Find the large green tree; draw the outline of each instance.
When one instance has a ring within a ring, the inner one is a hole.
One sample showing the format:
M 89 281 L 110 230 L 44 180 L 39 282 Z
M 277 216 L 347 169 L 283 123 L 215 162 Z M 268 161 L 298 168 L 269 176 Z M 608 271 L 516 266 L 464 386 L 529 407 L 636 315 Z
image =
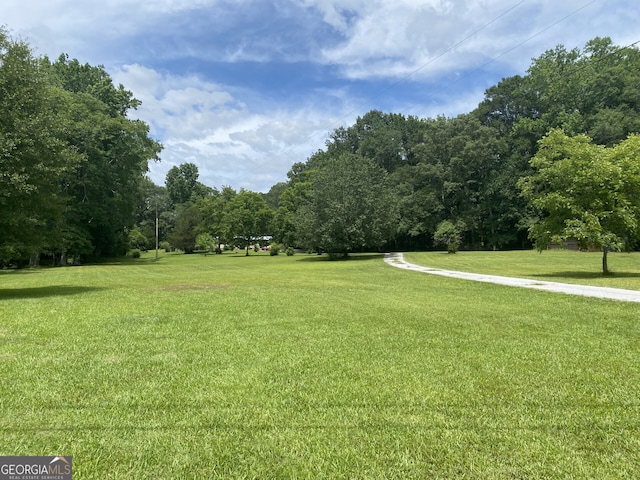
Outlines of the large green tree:
M 308 201 L 296 211 L 296 229 L 299 238 L 305 246 L 329 253 L 333 256 L 340 254 L 347 256 L 350 252 L 379 249 L 392 237 L 397 225 L 397 202 L 388 182 L 388 176 L 385 170 L 369 159 L 356 154 L 343 153 L 337 156 L 327 155 L 311 177 L 311 190 Z
M 184 203 L 179 205 L 176 212 L 175 226 L 168 236 L 170 242 L 172 247 L 183 251 L 186 253 L 192 253 L 196 246 L 196 241 L 197 237 L 201 232 L 200 228 L 202 219 L 200 211 L 196 205 L 192 203 Z
M 52 254 L 66 264 L 66 255 L 93 254 L 98 256 L 124 254 L 128 245 L 129 230 L 133 227 L 142 187 L 149 160 L 158 158 L 161 146 L 149 137 L 149 127 L 142 122 L 128 118 L 127 113 L 141 103 L 121 85 L 116 87 L 102 66 L 83 65 L 63 54 L 53 63 L 46 57 L 35 59 L 26 43 L 13 41 L 0 29 L 0 192 L 0 257 L 20 259 L 30 255 L 37 257 L 41 252 Z
M 185 163 L 178 166 L 173 166 L 167 173 L 165 183 L 171 203 L 175 206 L 190 201 L 192 196 L 196 190 L 198 183 L 199 172 L 197 166 L 192 163 Z
M 539 214 L 539 218 L 530 226 L 529 232 L 538 249 L 542 250 L 552 243 L 563 243 L 574 238 L 581 247 L 602 249 L 602 270 L 604 274 L 609 273 L 607 257 L 608 252 L 633 246 L 640 237 L 640 136 L 633 135 L 611 148 L 592 143 L 591 139 L 585 135 L 569 136 L 559 129 L 554 129 L 540 141 L 539 152 L 530 160 L 535 173 L 521 179 L 519 183 L 523 195 Z
M 128 247 L 128 234 L 136 219 L 136 209 L 140 199 L 140 192 L 144 185 L 149 160 L 157 160 L 162 146 L 149 137 L 149 127 L 142 121 L 129 119 L 126 115 L 129 110 L 137 107 L 140 103 L 121 85 L 116 87 L 102 66 L 93 66 L 69 59 L 67 55 L 62 55 L 52 63 L 45 58 L 41 63 L 48 70 L 49 80 L 58 90 L 58 97 L 67 99 L 66 122 L 62 139 L 76 150 L 82 158 L 76 168 L 64 178 L 62 190 L 70 198 L 63 219 L 62 230 L 69 233 L 61 237 L 62 243 L 51 247 L 74 254 L 87 252 L 97 256 L 123 255 Z M 78 251 L 79 239 L 88 239 L 90 243 L 89 251 Z
M 258 193 L 242 189 L 239 193 L 229 200 L 224 207 L 223 216 L 223 223 L 226 236 L 230 241 L 235 240 L 244 240 L 246 247 L 246 254 L 248 257 L 251 244 L 263 237 L 271 235 L 271 222 L 273 213 L 266 202 L 262 195 Z
M 78 164 L 80 157 L 72 146 L 60 138 L 67 125 L 64 114 L 68 105 L 67 98 L 57 95 L 57 91 L 48 83 L 46 74 L 26 43 L 12 40 L 4 30 L 0 28 L 0 260 L 16 259 L 38 253 L 59 235 L 59 225 L 67 200 L 65 192 L 60 189 L 64 179 Z
M 221 248 L 221 244 L 227 242 L 227 233 L 224 219 L 226 205 L 238 194 L 235 190 L 228 186 L 224 186 L 219 193 L 216 189 L 214 194 L 198 199 L 196 203 L 201 215 L 202 221 L 200 227 L 200 231 L 210 236 L 214 239 L 219 248 Z

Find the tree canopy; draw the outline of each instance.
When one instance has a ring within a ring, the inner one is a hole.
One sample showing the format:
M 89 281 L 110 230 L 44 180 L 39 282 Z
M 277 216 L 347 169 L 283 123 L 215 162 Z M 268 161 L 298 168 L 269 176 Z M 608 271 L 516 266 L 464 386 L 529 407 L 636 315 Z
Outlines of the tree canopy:
M 605 270 L 607 251 L 635 247 L 638 240 L 637 135 L 640 131 L 640 51 L 635 47 L 616 47 L 609 38 L 593 38 L 582 49 L 557 46 L 534 59 L 525 74 L 505 78 L 487 90 L 476 109 L 454 117 L 421 118 L 373 110 L 330 133 L 325 148 L 292 165 L 287 181 L 278 183 L 266 194 L 205 186 L 198 181 L 198 168 L 193 162 L 171 167 L 164 186 L 154 186 L 145 176 L 149 160 L 157 160 L 162 146 L 150 138 L 147 124 L 126 117 L 140 102 L 121 85 L 115 86 L 103 67 L 79 63 L 63 54 L 54 62 L 46 58 L 34 58 L 26 43 L 14 41 L 0 30 L 0 188 L 0 261 L 26 258 L 38 253 L 65 255 L 115 255 L 153 242 L 157 206 L 160 240 L 190 252 L 199 244 L 250 242 L 269 236 L 288 247 L 302 247 L 341 256 L 355 251 L 389 249 L 429 249 L 444 244 L 470 249 L 523 248 L 574 239 L 583 247 L 602 249 Z
M 596 144 L 611 148 L 623 142 L 630 134 L 640 132 L 640 55 L 636 47 L 615 47 L 609 38 L 594 38 L 582 49 L 559 46 L 534 59 L 526 74 L 506 78 L 487 90 L 481 103 L 471 112 L 452 118 L 441 117 L 424 119 L 374 110 L 357 119 L 352 126 L 338 128 L 331 133 L 325 149 L 315 153 L 306 162 L 293 164 L 284 190 L 280 184 L 275 230 L 281 241 L 319 248 L 330 235 L 334 240 L 365 223 L 369 229 L 375 223 L 359 222 L 356 208 L 366 202 L 352 200 L 362 182 L 361 176 L 372 175 L 372 184 L 379 174 L 355 163 L 355 157 L 377 166 L 387 176 L 378 195 L 384 191 L 396 214 L 393 228 L 386 230 L 383 242 L 355 241 L 353 248 L 421 249 L 435 247 L 435 235 L 441 225 L 454 225 L 463 248 L 485 249 L 529 247 L 534 237 L 529 236 L 532 212 L 531 197 L 521 195 L 518 179 L 531 175 L 537 167 L 531 161 L 544 143 L 538 143 L 548 132 L 561 128 L 568 136 L 589 135 Z M 355 216 L 337 215 L 346 211 Z M 342 190 L 340 185 L 353 185 Z M 343 190 L 350 195 L 341 197 Z
M 302 205 L 298 212 L 296 228 L 301 242 L 307 247 L 334 254 L 347 254 L 351 252 L 379 248 L 387 242 L 394 230 L 396 219 L 396 201 L 387 183 L 387 173 L 371 160 L 357 154 L 343 153 L 338 156 L 325 158 L 313 174 L 311 182 L 311 193 L 307 202 Z
M 519 183 L 523 195 L 535 208 L 539 215 L 529 229 L 530 237 L 535 241 L 537 249 L 545 249 L 552 243 L 560 244 L 574 239 L 580 247 L 601 249 L 603 253 L 603 273 L 608 274 L 607 253 L 633 247 L 640 238 L 640 135 L 632 135 L 614 147 L 593 144 L 590 138 L 583 134 L 572 137 L 565 134 L 562 130 L 554 129 L 539 142 L 540 148 L 531 161 L 534 173 L 521 179 Z
M 83 65 L 63 54 L 53 63 L 47 58 L 34 58 L 27 44 L 11 40 L 4 31 L 0 30 L 0 146 L 2 194 L 0 201 L 0 229 L 4 230 L 0 243 L 0 255 L 4 261 L 47 253 L 58 254 L 64 264 L 67 255 L 110 255 L 126 253 L 128 246 L 128 231 L 134 224 L 140 189 L 150 160 L 157 159 L 161 146 L 148 136 L 148 127 L 143 122 L 126 118 L 126 112 L 140 104 L 122 85 L 116 87 L 102 66 Z
M 59 95 L 55 86 L 48 82 L 46 73 L 35 58 L 26 43 L 11 40 L 4 31 L 0 29 L 0 230 L 0 260 L 29 256 L 55 241 L 57 226 L 63 216 L 69 195 L 60 187 L 80 164 L 83 158 L 72 145 L 64 140 L 64 130 L 70 124 L 64 113 L 72 102 L 67 95 Z
M 247 257 L 252 242 L 269 235 L 272 212 L 263 196 L 257 193 L 246 190 L 242 190 L 227 202 L 224 208 L 224 212 L 223 223 L 226 237 L 231 241 L 238 240 L 243 240 L 245 243 Z

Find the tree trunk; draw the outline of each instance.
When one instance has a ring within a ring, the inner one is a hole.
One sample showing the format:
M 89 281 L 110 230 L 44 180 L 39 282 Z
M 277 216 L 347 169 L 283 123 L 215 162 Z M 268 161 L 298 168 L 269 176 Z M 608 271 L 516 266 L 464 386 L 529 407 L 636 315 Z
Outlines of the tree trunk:
M 602 267 L 603 275 L 605 275 L 609 274 L 608 263 L 608 259 L 607 257 L 608 253 L 608 249 L 605 247 L 603 247 Z
M 30 257 L 29 266 L 31 267 L 35 267 L 39 266 L 40 260 L 40 253 L 33 253 Z

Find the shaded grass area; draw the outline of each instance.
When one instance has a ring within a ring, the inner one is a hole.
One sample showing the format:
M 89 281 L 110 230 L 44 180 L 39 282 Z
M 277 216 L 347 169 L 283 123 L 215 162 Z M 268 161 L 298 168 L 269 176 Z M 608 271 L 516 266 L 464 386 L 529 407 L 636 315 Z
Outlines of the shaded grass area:
M 524 251 L 465 251 L 452 255 L 442 252 L 411 252 L 404 255 L 406 260 L 420 265 L 452 270 L 499 275 L 568 283 L 572 283 L 640 290 L 640 253 L 609 253 L 609 266 L 612 274 L 603 275 L 601 269 L 602 253 L 559 250 L 539 252 L 532 250 Z
M 48 297 L 53 297 L 69 295 L 80 295 L 83 293 L 97 290 L 100 288 L 92 287 L 75 286 L 67 285 L 60 285 L 56 286 L 37 287 L 23 288 L 18 288 L 0 289 L 0 300 L 5 299 L 40 299 Z
M 182 256 L 164 256 L 157 262 L 41 270 L 31 275 L 0 274 L 0 455 L 74 455 L 74 478 L 631 478 L 640 468 L 640 336 L 636 305 L 453 280 L 390 268 L 377 256 L 362 256 L 363 261 L 326 262 L 313 256 Z M 48 289 L 47 295 L 27 295 Z

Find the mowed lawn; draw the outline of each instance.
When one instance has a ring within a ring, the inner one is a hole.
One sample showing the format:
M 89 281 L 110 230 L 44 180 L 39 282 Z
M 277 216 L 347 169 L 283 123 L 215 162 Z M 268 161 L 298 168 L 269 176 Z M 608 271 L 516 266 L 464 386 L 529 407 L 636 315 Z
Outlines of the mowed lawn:
M 608 254 L 609 275 L 602 275 L 602 253 L 561 250 L 551 250 L 540 252 L 533 250 L 521 251 L 463 251 L 454 255 L 443 252 L 411 252 L 404 255 L 407 261 L 421 265 L 451 270 L 526 278 L 545 281 L 583 284 L 635 290 L 640 290 L 640 253 L 622 253 L 616 252 Z
M 0 455 L 73 455 L 74 479 L 333 478 L 466 478 L 470 479 L 591 478 L 634 478 L 640 470 L 640 317 L 638 304 L 586 298 L 450 279 L 396 269 L 384 264 L 381 255 L 354 256 L 352 260 L 331 262 L 317 256 L 164 255 L 156 262 L 151 254 L 135 262 L 0 273 Z M 622 270 L 612 257 L 611 269 Z

